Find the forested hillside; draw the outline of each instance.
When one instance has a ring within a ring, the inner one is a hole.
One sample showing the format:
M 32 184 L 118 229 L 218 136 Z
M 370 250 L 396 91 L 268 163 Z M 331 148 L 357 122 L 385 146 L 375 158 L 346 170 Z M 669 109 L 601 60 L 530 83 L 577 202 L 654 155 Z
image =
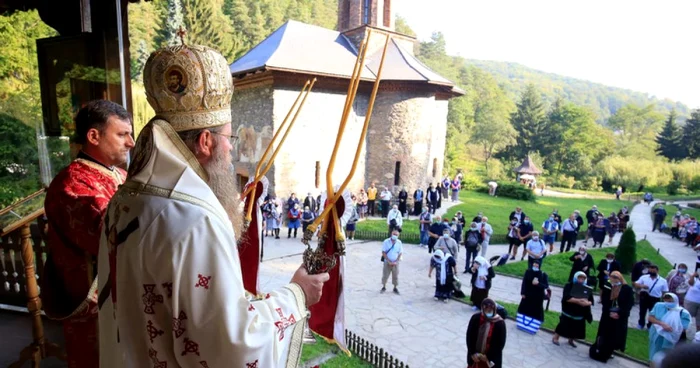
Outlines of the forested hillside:
M 524 91 L 527 85 L 531 83 L 542 93 L 544 101 L 550 104 L 554 102 L 558 97 L 576 104 L 589 107 L 597 116 L 597 122 L 602 124 L 623 106 L 627 104 L 646 105 L 654 103 L 661 112 L 667 113 L 674 109 L 679 116 L 680 122 L 690 115 L 688 107 L 682 103 L 666 99 L 661 100 L 644 93 L 621 88 L 612 87 L 597 83 L 536 70 L 517 63 L 489 61 L 468 59 L 464 61 L 468 65 L 475 66 L 493 75 L 511 100 L 517 99 Z

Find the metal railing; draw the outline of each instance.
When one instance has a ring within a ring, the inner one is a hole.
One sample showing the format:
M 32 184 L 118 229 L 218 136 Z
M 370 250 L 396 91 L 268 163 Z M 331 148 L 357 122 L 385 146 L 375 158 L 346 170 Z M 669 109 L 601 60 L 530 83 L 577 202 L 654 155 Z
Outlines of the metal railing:
M 378 368 L 409 368 L 408 365 L 389 354 L 382 348 L 380 348 L 361 337 L 348 330 L 345 330 L 347 348 L 361 359 Z

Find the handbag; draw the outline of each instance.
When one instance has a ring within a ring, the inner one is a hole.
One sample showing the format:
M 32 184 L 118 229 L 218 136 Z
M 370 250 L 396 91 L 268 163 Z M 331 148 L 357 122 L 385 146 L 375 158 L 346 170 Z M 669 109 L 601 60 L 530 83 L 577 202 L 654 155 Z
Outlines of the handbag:
M 520 313 L 517 313 L 516 320 L 516 325 L 518 329 L 534 335 L 539 331 L 542 321 L 526 316 Z
M 384 262 L 384 256 L 383 253 L 380 259 L 380 262 Z M 392 245 L 388 251 L 386 253 L 390 252 L 393 248 L 395 245 L 396 244 Z

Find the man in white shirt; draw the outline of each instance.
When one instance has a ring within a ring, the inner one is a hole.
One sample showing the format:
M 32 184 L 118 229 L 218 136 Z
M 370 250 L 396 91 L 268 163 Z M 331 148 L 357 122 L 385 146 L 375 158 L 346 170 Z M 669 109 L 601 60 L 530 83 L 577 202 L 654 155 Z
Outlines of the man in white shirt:
M 382 275 L 382 288 L 380 292 L 383 293 L 386 291 L 386 284 L 390 273 L 392 277 L 393 291 L 395 294 L 399 294 L 398 287 L 399 264 L 402 254 L 402 242 L 398 239 L 399 235 L 399 231 L 395 230 L 391 233 L 391 237 L 385 240 L 382 245 L 383 272 Z
M 553 212 L 546 221 L 542 225 L 543 234 L 542 239 L 545 243 L 549 245 L 549 252 L 552 253 L 554 249 L 553 245 L 555 241 L 556 236 L 559 230 L 559 224 L 555 220 Z
M 388 235 L 390 237 L 392 232 L 395 230 L 401 231 L 402 227 L 402 213 L 398 210 L 398 206 L 394 205 L 392 209 L 389 212 L 387 216 L 387 223 L 389 232 Z
M 656 303 L 660 301 L 663 294 L 669 291 L 667 280 L 658 276 L 658 266 L 652 264 L 648 267 L 649 273 L 640 277 L 634 284 L 635 288 L 640 289 L 640 299 L 639 303 L 640 307 L 638 326 L 639 329 L 644 329 L 645 322 L 648 329 L 652 324 L 646 321 L 646 313 L 653 308 Z
M 383 190 L 380 194 L 380 198 L 382 210 L 382 217 L 386 218 L 388 214 L 390 206 L 390 202 L 392 198 L 392 194 L 390 190 L 385 186 Z
M 562 238 L 560 246 L 560 253 L 567 252 L 575 245 L 577 233 L 577 223 L 576 218 L 574 214 L 573 214 L 563 222 L 561 226 L 562 234 Z
M 527 242 L 525 250 L 528 255 L 528 269 L 532 268 L 533 262 L 537 260 L 541 267 L 543 259 L 546 255 L 546 250 L 544 242 L 539 236 L 539 232 L 533 231 L 531 239 Z
M 684 299 L 685 307 L 689 312 L 691 316 L 695 318 L 696 330 L 699 334 L 700 332 L 700 270 L 696 270 L 696 272 L 691 275 L 688 281 L 690 287 L 686 294 Z
M 478 227 L 481 234 L 482 239 L 481 248 L 481 257 L 485 257 L 490 240 L 490 238 L 493 233 L 492 226 L 488 222 L 488 217 L 482 215 L 482 220 Z

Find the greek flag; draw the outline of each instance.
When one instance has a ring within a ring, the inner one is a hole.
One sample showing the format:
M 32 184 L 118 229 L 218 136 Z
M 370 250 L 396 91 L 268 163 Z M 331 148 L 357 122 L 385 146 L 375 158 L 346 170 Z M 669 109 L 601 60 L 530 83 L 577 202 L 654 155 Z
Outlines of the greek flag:
M 532 334 L 536 334 L 539 329 L 542 322 L 533 318 L 524 315 L 520 313 L 517 313 L 516 322 L 517 328 L 528 333 Z

